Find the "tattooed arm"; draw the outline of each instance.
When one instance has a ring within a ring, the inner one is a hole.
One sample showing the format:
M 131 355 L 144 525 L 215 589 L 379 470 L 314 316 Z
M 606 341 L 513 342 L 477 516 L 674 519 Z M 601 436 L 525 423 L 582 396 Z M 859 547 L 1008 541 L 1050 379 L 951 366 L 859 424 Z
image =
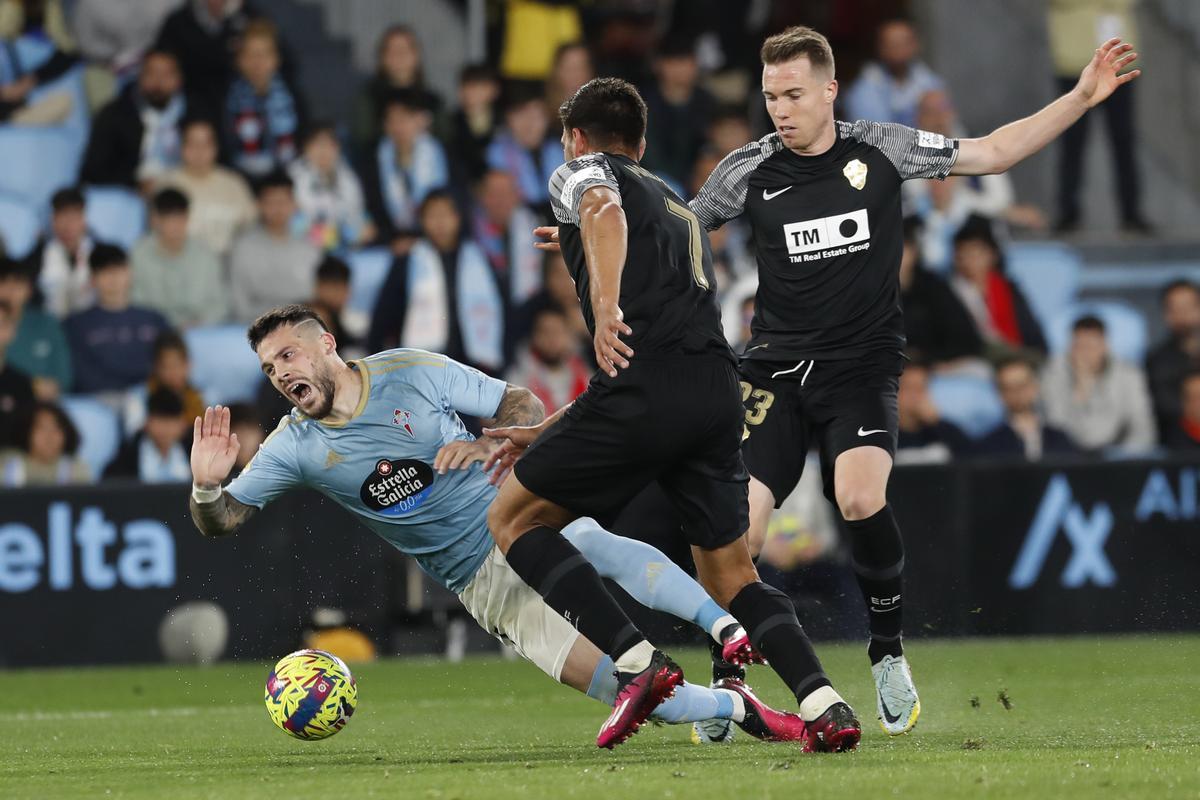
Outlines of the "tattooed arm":
M 230 410 L 226 407 L 208 407 L 202 417 L 197 417 L 194 423 L 191 463 L 193 490 L 189 503 L 192 519 L 197 528 L 206 536 L 214 537 L 232 534 L 252 515 L 256 508 L 238 501 L 221 488 L 221 484 L 228 476 L 235 462 L 239 447 L 236 434 L 230 432 Z
M 205 502 L 198 502 L 195 491 L 189 501 L 189 505 L 193 522 L 203 535 L 211 537 L 225 536 L 234 533 L 257 509 L 253 506 L 241 503 L 219 488 L 219 495 L 216 500 Z
M 493 416 L 482 420 L 485 428 L 517 426 L 535 426 L 543 420 L 545 412 L 542 402 L 527 388 L 507 384 L 501 400 Z M 441 475 L 452 469 L 465 469 L 474 463 L 487 461 L 503 443 L 486 436 L 474 441 L 459 440 L 451 442 L 442 447 L 435 458 L 434 469 Z
M 509 384 L 493 418 L 483 420 L 484 426 L 490 428 L 516 426 L 533 426 L 541 422 L 545 416 L 545 409 L 541 401 L 527 388 Z

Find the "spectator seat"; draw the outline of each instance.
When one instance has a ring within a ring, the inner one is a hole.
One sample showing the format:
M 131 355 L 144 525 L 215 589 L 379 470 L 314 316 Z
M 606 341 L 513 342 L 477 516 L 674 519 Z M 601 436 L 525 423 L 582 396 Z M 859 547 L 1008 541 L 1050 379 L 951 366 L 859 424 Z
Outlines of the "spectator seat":
M 944 418 L 960 428 L 972 438 L 978 438 L 986 434 L 1003 420 L 1003 406 L 991 380 L 979 376 L 947 374 L 933 376 L 930 380 L 929 389 L 934 401 Z
M 1006 272 L 1020 287 L 1043 329 L 1048 329 L 1061 309 L 1076 301 L 1082 274 L 1082 257 L 1074 248 L 1059 242 L 1019 242 L 1008 245 L 1005 250 Z
M 146 205 L 138 194 L 126 188 L 113 186 L 90 186 L 85 191 L 87 228 L 98 240 L 121 246 L 128 252 L 146 231 Z
M 3 240 L 4 251 L 9 258 L 24 259 L 35 246 L 41 229 L 39 217 L 27 203 L 8 195 L 0 195 L 0 236 Z
M 364 313 L 369 319 L 373 314 L 378 296 L 391 268 L 394 257 L 388 248 L 379 247 L 360 250 L 348 254 L 346 260 L 351 270 L 350 297 L 347 306 L 349 310 Z
M 191 383 L 197 388 L 208 403 L 225 405 L 238 402 L 253 402 L 262 376 L 261 368 L 256 354 L 249 348 L 244 326 L 234 324 L 197 327 L 184 332 L 191 364 Z
M 96 399 L 81 395 L 61 397 L 60 404 L 75 425 L 80 435 L 79 458 L 86 463 L 94 478 L 98 479 L 116 454 L 121 442 L 118 414 L 108 405 Z

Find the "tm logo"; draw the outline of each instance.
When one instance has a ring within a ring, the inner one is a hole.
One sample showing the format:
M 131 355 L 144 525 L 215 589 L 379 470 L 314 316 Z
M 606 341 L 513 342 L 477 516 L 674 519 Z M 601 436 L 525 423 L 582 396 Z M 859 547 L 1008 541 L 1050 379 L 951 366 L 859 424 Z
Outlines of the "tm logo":
M 1113 527 L 1113 515 L 1107 503 L 1098 502 L 1088 514 L 1074 499 L 1067 477 L 1059 472 L 1051 478 L 1009 578 L 1010 588 L 1024 589 L 1033 585 L 1040 575 L 1046 558 L 1060 529 L 1064 532 L 1074 550 L 1060 577 L 1061 585 L 1070 588 L 1078 588 L 1089 582 L 1108 588 L 1116 583 L 1116 574 L 1104 551 L 1104 545 Z

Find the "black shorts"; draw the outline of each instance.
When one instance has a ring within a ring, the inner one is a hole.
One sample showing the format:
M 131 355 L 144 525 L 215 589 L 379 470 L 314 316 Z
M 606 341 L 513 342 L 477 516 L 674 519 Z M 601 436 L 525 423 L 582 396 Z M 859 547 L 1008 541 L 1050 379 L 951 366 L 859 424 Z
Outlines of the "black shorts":
M 630 366 L 613 379 L 599 372 L 569 410 L 532 445 L 515 466 L 516 477 L 530 491 L 581 516 L 611 519 L 651 482 L 658 481 L 680 515 L 688 543 L 711 550 L 737 540 L 748 528 L 748 477 L 740 450 L 743 413 L 736 369 L 729 360 L 713 355 L 656 359 L 635 354 Z
M 814 446 L 818 446 L 825 494 L 834 501 L 834 465 L 839 454 L 860 446 L 878 446 L 894 456 L 898 434 L 897 389 L 904 356 L 882 351 L 859 359 L 835 361 L 772 362 L 746 359 L 739 366 L 746 417 L 743 453 L 749 473 L 772 491 L 777 509 L 798 484 L 808 452 Z

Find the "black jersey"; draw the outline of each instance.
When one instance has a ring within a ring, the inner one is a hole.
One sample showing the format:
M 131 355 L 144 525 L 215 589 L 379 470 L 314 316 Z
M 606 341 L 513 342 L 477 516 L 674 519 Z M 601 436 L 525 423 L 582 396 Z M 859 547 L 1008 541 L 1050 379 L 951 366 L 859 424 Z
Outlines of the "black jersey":
M 575 284 L 588 328 L 594 335 L 594 321 L 589 291 L 589 278 L 580 229 L 579 205 L 585 190 L 602 184 L 618 192 L 628 225 L 627 255 L 621 278 L 619 304 L 633 335 L 625 339 L 635 352 L 635 356 L 717 354 L 733 358 L 721 329 L 720 310 L 715 295 L 716 283 L 708 237 L 693 212 L 663 181 L 630 159 L 618 154 L 594 153 L 577 158 L 558 168 L 550 179 L 550 194 L 554 213 L 558 221 L 561 251 Z
M 752 334 L 744 357 L 766 360 L 849 359 L 882 349 L 901 350 L 904 346 L 904 329 L 899 300 L 898 273 L 902 250 L 900 183 L 911 178 L 946 178 L 958 155 L 958 140 L 896 124 L 860 121 L 853 124 L 837 121 L 837 141 L 825 154 L 803 157 L 787 149 L 776 132 L 731 153 L 717 166 L 690 206 L 708 230 L 746 212 L 752 228 L 759 275 Z

